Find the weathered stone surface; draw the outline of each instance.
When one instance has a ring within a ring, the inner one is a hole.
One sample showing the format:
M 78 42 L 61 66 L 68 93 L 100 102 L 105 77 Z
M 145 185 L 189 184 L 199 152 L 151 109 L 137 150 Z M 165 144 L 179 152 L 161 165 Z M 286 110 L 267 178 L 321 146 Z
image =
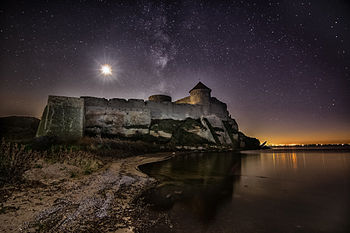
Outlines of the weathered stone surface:
M 240 145 L 238 131 L 238 126 L 235 120 L 230 118 L 226 121 L 224 120 L 222 121 L 225 128 L 229 137 L 230 137 L 232 144 L 233 147 L 236 148 L 240 148 Z
M 112 107 L 86 106 L 85 109 L 85 130 L 86 134 L 91 135 L 99 135 L 116 136 L 120 135 L 123 136 L 128 137 L 132 136 L 136 134 L 148 134 L 151 121 L 150 111 L 146 109 L 139 109 L 135 108 L 126 110 Z
M 210 133 L 210 130 L 203 125 L 199 119 L 196 120 L 191 118 L 186 118 L 185 120 L 181 121 L 176 121 L 178 122 L 178 126 L 176 126 L 173 132 L 173 135 L 170 142 L 175 145 L 188 145 L 186 146 L 204 145 L 213 144 L 214 142 L 208 140 L 207 135 L 203 132 L 208 131 L 206 132 Z
M 83 136 L 84 108 L 84 100 L 80 98 L 68 97 L 53 96 L 49 96 L 47 105 L 44 111 L 38 128 L 36 136 L 38 137 L 43 136 L 53 136 L 58 137 L 64 140 L 69 139 L 75 138 L 79 138 Z
M 184 120 L 162 119 L 152 120 L 150 128 L 150 135 L 160 139 L 164 142 L 168 142 L 174 145 L 191 145 L 214 144 L 215 142 L 211 134 L 209 129 L 203 125 L 199 119 L 197 120 L 191 118 L 187 118 Z
M 238 133 L 240 142 L 240 147 L 243 149 L 259 149 L 260 147 L 260 142 L 259 140 L 255 138 L 249 137 L 245 135 L 241 132 Z
M 200 127 L 196 127 L 196 128 L 188 132 L 191 132 L 203 138 L 204 138 L 210 142 L 215 143 L 216 143 L 215 139 L 211 132 L 209 127 L 203 117 L 201 117 L 200 120 L 202 124 L 204 127 L 204 129 Z
M 162 137 L 170 139 L 172 136 L 172 135 L 173 134 L 162 131 L 158 131 L 150 130 L 150 135 L 156 137 Z
M 220 118 L 215 115 L 208 115 L 210 116 L 206 116 L 206 118 L 209 122 L 213 128 L 218 139 L 219 139 L 220 143 L 221 144 L 225 145 L 229 144 L 233 144 L 228 132 L 227 131 L 221 118 Z

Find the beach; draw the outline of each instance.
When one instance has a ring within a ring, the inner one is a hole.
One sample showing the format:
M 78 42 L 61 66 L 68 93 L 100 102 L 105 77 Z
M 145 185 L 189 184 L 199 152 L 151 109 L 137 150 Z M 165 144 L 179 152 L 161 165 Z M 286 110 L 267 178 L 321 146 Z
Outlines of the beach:
M 50 232 L 75 232 L 79 231 L 96 232 L 134 232 L 135 228 L 140 228 L 142 224 L 135 216 L 139 215 L 143 208 L 138 206 L 135 200 L 147 189 L 155 185 L 156 181 L 138 170 L 138 165 L 164 160 L 172 157 L 173 153 L 156 153 L 119 159 L 105 158 L 103 168 L 91 174 L 74 177 L 60 176 L 59 174 L 53 175 L 38 173 L 39 170 L 45 170 L 47 174 L 51 169 L 35 168 L 37 171 L 30 171 L 25 174 L 32 179 L 19 186 L 12 185 L 1 187 L 2 198 L 1 202 L 0 227 L 0 232 L 31 232 L 35 231 Z M 58 170 L 67 169 L 63 164 Z M 35 177 L 35 172 L 41 175 Z

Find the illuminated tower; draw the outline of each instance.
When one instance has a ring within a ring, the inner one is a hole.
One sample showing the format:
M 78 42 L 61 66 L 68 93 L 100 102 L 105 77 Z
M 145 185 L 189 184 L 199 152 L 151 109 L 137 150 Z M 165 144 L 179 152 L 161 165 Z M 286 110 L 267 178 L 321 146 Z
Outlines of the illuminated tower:
M 190 95 L 191 104 L 209 105 L 211 96 L 211 89 L 206 86 L 201 82 L 199 82 L 194 88 L 189 91 Z

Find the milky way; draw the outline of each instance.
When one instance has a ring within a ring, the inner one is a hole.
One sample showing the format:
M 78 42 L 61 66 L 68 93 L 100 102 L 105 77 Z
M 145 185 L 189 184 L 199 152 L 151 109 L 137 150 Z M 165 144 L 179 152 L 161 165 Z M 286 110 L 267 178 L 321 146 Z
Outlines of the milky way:
M 40 116 L 49 94 L 73 96 L 96 96 L 108 98 L 146 98 L 150 95 L 159 93 L 168 94 L 177 99 L 188 95 L 188 91 L 200 80 L 212 89 L 212 95 L 227 103 L 231 115 L 238 121 L 240 128 L 248 134 L 273 143 L 350 142 L 350 78 L 349 74 L 350 54 L 350 5 L 343 1 L 144 1 L 1 1 L 0 42 L 1 49 L 0 80 L 0 115 L 25 115 Z M 99 75 L 100 64 L 112 64 L 114 77 L 107 81 Z

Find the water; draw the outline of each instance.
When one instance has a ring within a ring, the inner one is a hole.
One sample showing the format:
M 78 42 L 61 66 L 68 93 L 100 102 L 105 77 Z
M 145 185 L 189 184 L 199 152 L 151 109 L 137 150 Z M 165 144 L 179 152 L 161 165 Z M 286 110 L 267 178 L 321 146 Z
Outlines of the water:
M 159 186 L 146 195 L 146 200 L 152 204 L 154 211 L 168 211 L 173 232 L 318 232 L 350 232 L 350 152 L 294 151 L 277 152 L 267 151 L 246 154 L 232 153 L 191 153 L 179 156 L 167 161 L 143 165 L 139 169 L 162 182 Z M 163 232 L 168 229 L 157 224 L 151 232 Z

